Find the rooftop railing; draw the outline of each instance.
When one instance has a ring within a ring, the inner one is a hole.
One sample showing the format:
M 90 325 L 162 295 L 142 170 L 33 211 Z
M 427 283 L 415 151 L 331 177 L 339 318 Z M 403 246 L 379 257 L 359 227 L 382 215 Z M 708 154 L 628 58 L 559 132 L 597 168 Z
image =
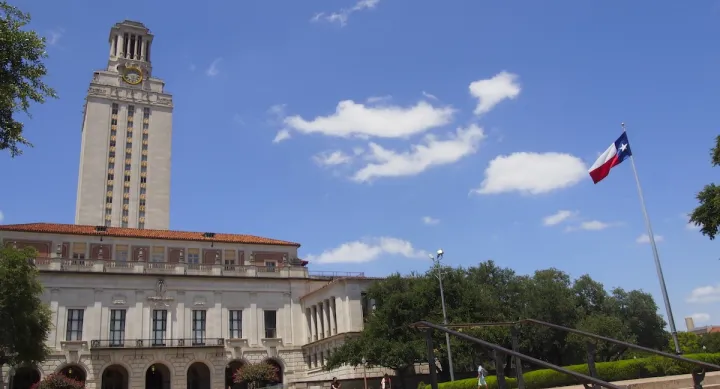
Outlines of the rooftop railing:
M 117 261 L 100 259 L 38 258 L 33 261 L 38 270 L 45 272 L 71 272 L 94 273 L 143 274 L 176 275 L 194 275 L 228 277 L 290 278 L 309 278 L 307 267 L 290 265 L 280 267 L 270 266 L 210 264 L 155 262 L 125 261 Z

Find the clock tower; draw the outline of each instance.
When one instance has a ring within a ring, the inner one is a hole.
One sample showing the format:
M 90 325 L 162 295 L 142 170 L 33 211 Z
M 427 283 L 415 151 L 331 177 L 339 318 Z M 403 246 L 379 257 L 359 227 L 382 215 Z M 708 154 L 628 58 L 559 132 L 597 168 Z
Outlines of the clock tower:
M 94 73 L 86 99 L 84 109 L 75 224 L 112 227 L 158 229 L 169 229 L 172 116 L 173 104 L 171 95 L 165 92 L 163 81 L 152 76 L 152 51 L 153 35 L 142 23 L 126 20 L 112 27 L 109 38 L 109 56 L 107 68 Z

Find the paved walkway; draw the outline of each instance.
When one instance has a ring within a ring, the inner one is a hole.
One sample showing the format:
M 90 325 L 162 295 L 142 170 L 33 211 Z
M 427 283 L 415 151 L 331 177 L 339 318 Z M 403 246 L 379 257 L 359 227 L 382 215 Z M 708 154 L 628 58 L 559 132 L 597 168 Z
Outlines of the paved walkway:
M 611 382 L 614 384 L 621 386 L 625 386 L 631 389 L 670 389 L 693 388 L 693 383 L 690 373 L 681 375 L 648 378 Z M 707 386 L 720 384 L 720 371 L 716 372 L 710 372 L 706 373 L 703 383 L 703 386 Z M 565 389 L 585 389 L 583 385 L 574 385 L 570 386 L 559 387 Z

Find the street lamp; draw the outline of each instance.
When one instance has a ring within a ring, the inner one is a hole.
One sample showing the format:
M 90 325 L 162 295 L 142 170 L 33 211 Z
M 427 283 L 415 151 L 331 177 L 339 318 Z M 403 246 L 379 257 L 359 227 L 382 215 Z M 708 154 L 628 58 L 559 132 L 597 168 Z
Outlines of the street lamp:
M 442 276 L 442 272 L 440 264 L 440 260 L 443 258 L 444 252 L 442 249 L 438 249 L 435 256 L 429 254 L 430 259 L 432 260 L 437 270 L 437 274 L 436 277 L 438 278 L 441 297 L 441 302 L 443 317 L 443 322 L 447 327 L 447 317 L 443 285 Z M 449 368 L 450 376 L 450 380 L 454 382 L 454 375 L 449 333 L 446 332 L 445 334 L 448 357 Z
M 362 360 L 363 368 L 364 389 L 367 389 L 368 387 L 367 383 L 366 364 L 367 362 L 365 358 L 363 356 Z

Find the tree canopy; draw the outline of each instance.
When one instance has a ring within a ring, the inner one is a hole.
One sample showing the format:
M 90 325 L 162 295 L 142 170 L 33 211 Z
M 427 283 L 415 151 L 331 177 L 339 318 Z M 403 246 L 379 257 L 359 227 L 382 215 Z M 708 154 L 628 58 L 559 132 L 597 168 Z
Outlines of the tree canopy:
M 374 300 L 376 308 L 366 319 L 364 330 L 357 336 L 347 338 L 344 344 L 332 353 L 324 367 L 329 370 L 345 364 L 353 366 L 362 365 L 363 357 L 368 365 L 394 369 L 401 377 L 416 363 L 426 363 L 427 351 L 423 335 L 408 326 L 412 323 L 423 320 L 442 323 L 442 314 L 437 271 L 442 270 L 449 323 L 472 323 L 514 321 L 526 318 L 531 318 L 591 332 L 657 349 L 667 347 L 668 339 L 663 318 L 657 314 L 658 308 L 651 295 L 641 291 L 617 288 L 608 292 L 603 286 L 586 274 L 574 280 L 567 274 L 554 268 L 539 270 L 530 276 L 518 275 L 511 269 L 498 266 L 491 260 L 469 268 L 435 268 L 424 274 L 413 274 L 409 276 L 392 275 L 371 285 L 367 291 L 368 299 Z M 586 340 L 560 331 L 529 324 L 520 326 L 520 351 L 546 361 L 560 365 L 583 363 L 586 357 Z M 490 351 L 465 341 L 451 337 L 454 371 L 459 372 L 473 372 L 479 363 L 485 365 L 491 358 Z M 511 343 L 509 327 L 463 328 L 464 333 L 510 348 Z M 597 361 L 619 360 L 626 352 L 625 348 L 597 342 Z M 448 378 L 448 361 L 443 334 L 435 331 L 435 353 L 440 363 L 442 377 Z
M 712 240 L 717 236 L 720 223 L 720 186 L 711 183 L 705 186 L 696 196 L 699 204 L 690 215 L 690 222 L 700 227 L 700 232 Z M 715 145 L 711 151 L 711 164 L 714 168 L 720 165 L 720 136 L 717 136 Z
M 21 154 L 20 145 L 33 146 L 23 135 L 24 124 L 18 120 L 16 115 L 21 112 L 28 116 L 31 102 L 44 103 L 47 97 L 56 97 L 56 92 L 42 81 L 48 71 L 42 62 L 47 56 L 45 49 L 45 38 L 40 37 L 35 31 L 23 29 L 30 21 L 30 15 L 10 5 L 5 1 L 0 1 L 0 150 L 8 150 L 13 157 Z
M 12 248 L 0 248 L 0 365 L 5 364 L 15 365 L 22 363 L 32 364 L 43 361 L 48 353 L 45 342 L 52 325 L 50 308 L 40 299 L 44 289 L 37 277 L 38 271 L 31 262 L 36 256 L 35 250 L 31 248 L 19 250 Z

